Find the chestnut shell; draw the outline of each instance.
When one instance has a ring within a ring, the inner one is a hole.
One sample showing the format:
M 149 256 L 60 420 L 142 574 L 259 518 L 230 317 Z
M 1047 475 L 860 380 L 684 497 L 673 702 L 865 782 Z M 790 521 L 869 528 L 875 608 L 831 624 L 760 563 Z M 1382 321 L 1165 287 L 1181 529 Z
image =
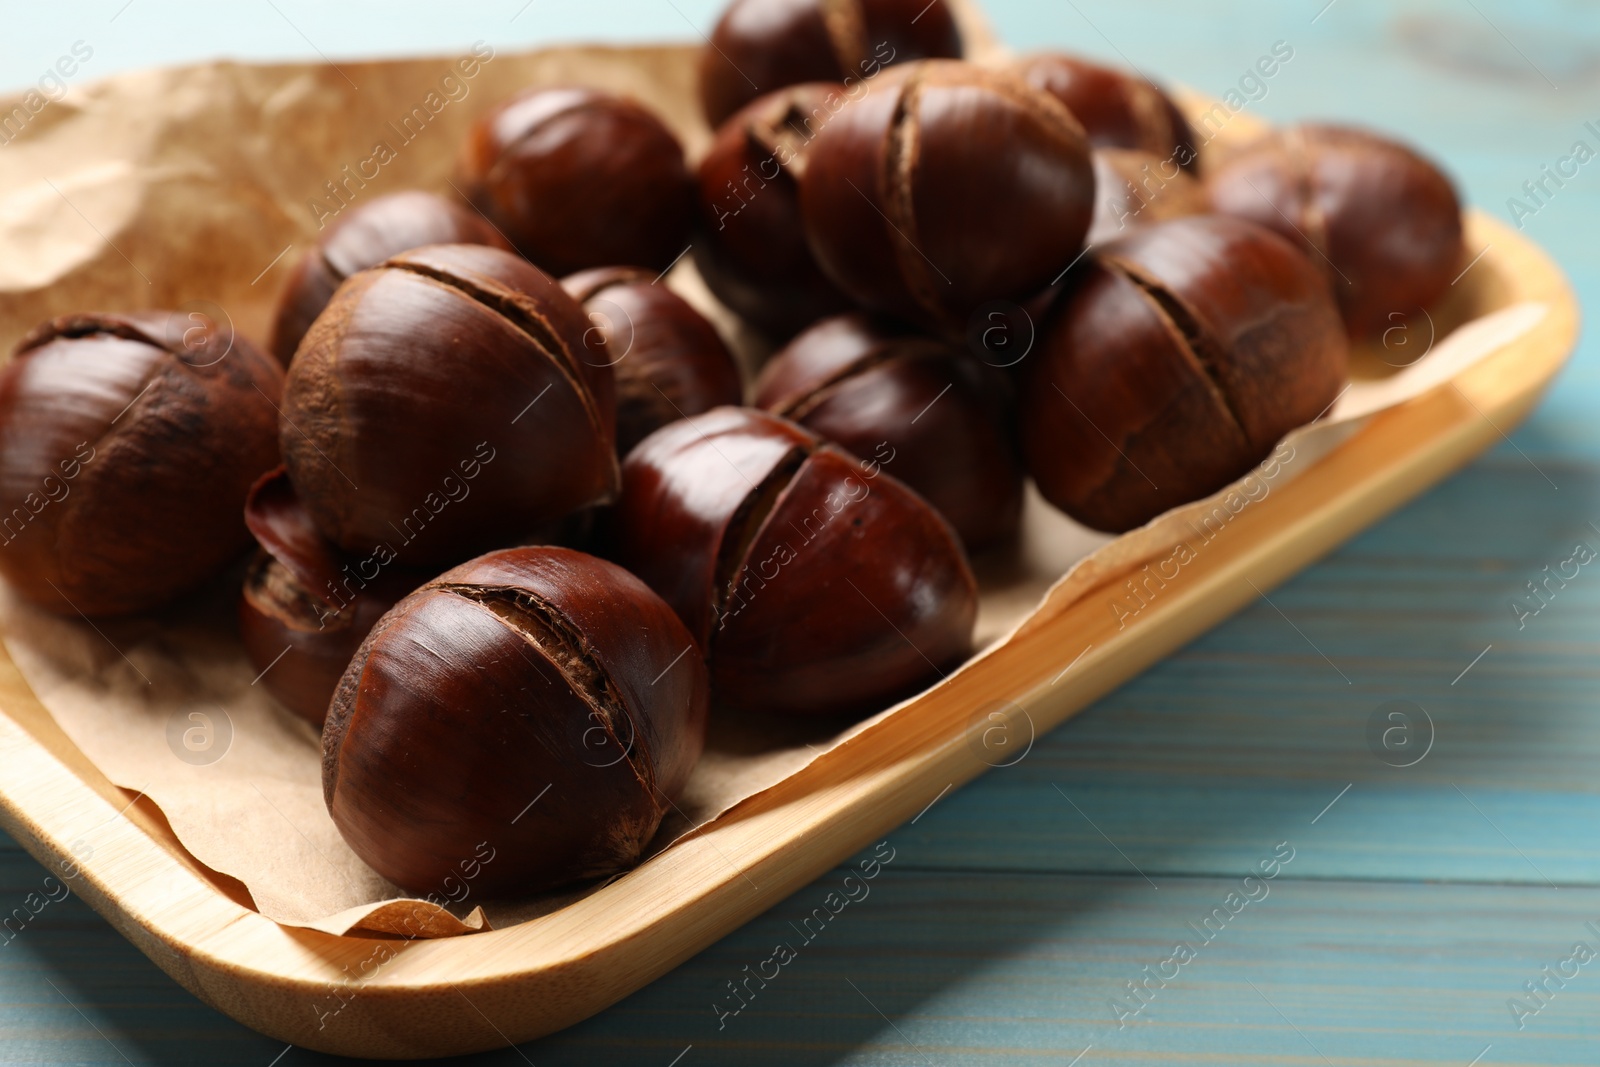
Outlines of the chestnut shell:
M 281 432 L 284 461 L 302 502 L 323 535 L 344 551 L 366 554 L 384 548 L 409 565 L 450 564 L 482 550 L 526 538 L 581 508 L 610 500 L 618 485 L 613 371 L 583 343 L 589 324 L 582 308 L 554 280 L 512 253 L 477 245 L 444 245 L 411 250 L 346 280 L 305 338 L 287 375 Z
M 342 678 L 324 730 L 323 785 L 328 809 L 345 840 L 373 869 L 413 893 L 444 893 L 469 870 L 471 892 L 488 896 L 524 895 L 618 872 L 636 863 L 703 749 L 708 699 L 707 675 L 690 636 L 668 606 L 635 577 L 612 564 L 569 549 L 542 547 L 499 550 L 452 569 L 404 599 L 378 622 Z
M 753 405 L 793 420 L 873 465 L 880 465 L 922 496 L 951 523 L 970 552 L 1013 537 L 1019 527 L 1023 495 L 1023 473 L 1013 432 L 1015 414 L 1010 382 L 999 370 L 982 364 L 960 348 L 858 313 L 826 319 L 795 338 L 766 365 L 756 387 Z
M 1346 327 L 1353 337 L 1371 336 L 1435 302 L 1448 290 L 1464 260 L 1461 205 L 1451 181 L 1441 169 L 1409 147 L 1364 130 L 1310 123 L 1277 130 L 1234 156 L 1207 181 L 1213 209 L 1266 226 L 1302 248 L 1329 275 Z
M 800 220 L 799 183 L 809 146 L 817 134 L 858 92 L 837 83 L 803 83 L 763 95 L 722 124 L 697 171 L 699 230 L 693 253 L 697 270 L 718 299 L 756 329 L 776 339 L 786 339 L 822 317 L 849 309 L 850 300 L 824 275 L 810 249 Z
M 1141 150 L 1191 172 L 1198 170 L 1198 154 L 1194 134 L 1186 118 L 1164 90 L 1139 76 L 1067 54 L 1047 52 L 1024 56 L 1012 68 L 1028 83 L 1052 95 L 1074 113 L 1094 147 Z
M 613 516 L 618 560 L 648 583 L 672 606 L 707 653 L 716 701 L 735 710 L 805 715 L 865 714 L 910 694 L 969 655 L 977 606 L 977 586 L 959 540 L 947 522 L 911 489 L 787 420 L 747 408 L 722 408 L 666 426 L 636 447 L 624 463 L 624 491 Z
M 897 67 L 878 77 L 869 93 L 849 105 L 820 131 L 810 148 L 801 187 L 802 211 L 809 241 L 823 271 L 861 306 L 959 337 L 971 314 L 988 302 L 1025 300 L 1046 287 L 1073 261 L 1083 244 L 1093 211 L 1094 179 L 1086 137 L 1074 116 L 1054 98 L 1011 75 L 958 62 L 931 60 Z
M 151 311 L 125 314 L 89 313 L 59 317 L 29 332 L 0 376 L 0 570 L 24 598 L 51 611 L 95 617 L 147 611 L 175 598 L 220 571 L 247 548 L 250 539 L 241 517 L 244 501 L 257 477 L 278 464 L 277 407 L 284 377 L 278 365 L 230 328 L 193 313 Z
M 723 405 L 740 403 L 744 384 L 736 361 L 714 326 L 687 302 L 645 271 L 622 266 L 584 271 L 561 280 L 563 286 L 584 308 L 594 325 L 586 335 L 591 360 L 611 362 L 617 399 L 617 452 L 622 455 L 661 425 Z
M 379 197 L 343 212 L 297 262 L 280 297 L 269 349 L 281 364 L 287 368 L 303 336 L 346 278 L 409 249 L 433 244 L 472 243 L 510 250 L 507 241 L 480 214 L 428 192 L 408 190 Z
M 632 100 L 586 87 L 533 88 L 504 102 L 474 123 L 465 141 L 459 167 L 460 181 L 469 200 L 504 232 L 519 253 L 555 276 L 593 267 L 624 263 L 661 272 L 689 246 L 693 214 L 693 184 L 678 140 L 654 113 Z
M 1283 434 L 1324 414 L 1346 383 L 1348 346 L 1325 277 L 1299 250 L 1268 229 L 1223 216 L 1198 216 L 1147 226 L 1091 254 L 1074 271 L 1044 330 L 1039 350 L 1026 366 L 1021 429 L 1028 468 L 1045 498 L 1087 526 L 1119 533 L 1174 507 L 1221 489 L 1267 455 Z
M 699 81 L 702 106 L 708 123 L 714 128 L 761 93 L 804 82 L 872 79 L 890 63 L 929 58 L 959 58 L 962 54 L 961 34 L 946 0 L 735 0 L 722 13 L 701 53 Z

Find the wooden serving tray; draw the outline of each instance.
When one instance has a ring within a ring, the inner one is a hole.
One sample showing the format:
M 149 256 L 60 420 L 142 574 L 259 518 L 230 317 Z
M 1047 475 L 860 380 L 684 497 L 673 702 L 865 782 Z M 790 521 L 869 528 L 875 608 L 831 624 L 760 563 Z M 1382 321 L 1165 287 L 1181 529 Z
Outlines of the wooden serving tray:
M 444 940 L 412 941 L 333 935 L 275 924 L 252 910 L 237 885 L 192 861 L 155 808 L 114 786 L 62 732 L 0 649 L 0 823 L 54 873 L 64 873 L 92 906 L 170 975 L 203 1000 L 256 1030 L 316 1050 L 365 1057 L 425 1057 L 489 1049 L 549 1033 L 588 1017 L 651 981 L 797 890 L 995 762 L 971 736 L 985 708 L 1005 707 L 1013 724 L 1024 714 L 1035 731 L 1048 730 L 1486 450 L 1526 415 L 1572 351 L 1578 327 L 1577 301 L 1557 266 L 1524 237 L 1479 212 L 1468 219 L 1468 249 L 1488 248 L 1473 270 L 1474 316 L 1522 303 L 1542 304 L 1547 313 L 1532 329 L 1426 395 L 1377 415 L 1309 469 L 1238 515 L 1219 539 L 1120 631 L 1106 604 L 1127 573 L 1114 574 L 917 701 L 913 712 L 892 717 L 618 879 L 558 912 L 503 930 Z

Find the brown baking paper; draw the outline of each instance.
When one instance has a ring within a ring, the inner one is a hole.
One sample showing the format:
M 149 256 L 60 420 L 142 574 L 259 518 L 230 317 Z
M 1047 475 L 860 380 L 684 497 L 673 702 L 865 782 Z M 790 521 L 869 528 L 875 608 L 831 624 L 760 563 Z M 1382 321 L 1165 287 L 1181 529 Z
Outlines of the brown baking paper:
M 693 99 L 694 48 L 563 48 L 509 55 L 482 44 L 465 56 L 388 62 L 258 65 L 218 63 L 116 76 L 31 111 L 23 133 L 0 149 L 0 342 L 7 352 L 28 328 L 52 315 L 87 309 L 176 308 L 229 319 L 244 334 L 261 340 L 286 270 L 343 204 L 414 186 L 449 194 L 454 152 L 469 122 L 494 102 L 530 84 L 578 82 L 636 96 L 663 114 L 695 157 L 709 140 Z M 365 866 L 343 842 L 322 804 L 318 736 L 266 696 L 233 633 L 235 575 L 158 617 L 96 623 L 44 614 L 0 594 L 0 625 L 18 668 L 63 729 L 115 784 L 152 799 L 194 858 L 244 883 L 261 913 L 277 922 L 326 930 L 449 936 L 516 922 L 559 907 L 573 895 L 477 905 L 469 886 L 439 889 L 449 908 L 408 898 Z M 1291 435 L 1277 462 L 1209 500 L 1182 508 L 1116 540 L 1081 528 L 1030 493 L 1017 549 L 976 562 L 984 588 L 977 636 L 987 651 L 1029 621 L 1060 610 L 1106 575 L 1168 553 L 1219 508 L 1230 512 L 1304 470 L 1376 410 L 1420 394 L 1536 324 L 1542 308 L 1511 308 L 1452 333 L 1405 372 L 1353 383 L 1322 423 Z M 860 724 L 713 721 L 708 751 L 652 846 L 656 851 L 900 710 L 902 704 Z M 667 282 L 712 314 L 747 357 L 752 347 L 707 293 L 685 259 Z M 967 15 L 968 38 L 995 55 L 986 32 Z M 0 103 L 0 115 L 34 103 L 20 96 Z

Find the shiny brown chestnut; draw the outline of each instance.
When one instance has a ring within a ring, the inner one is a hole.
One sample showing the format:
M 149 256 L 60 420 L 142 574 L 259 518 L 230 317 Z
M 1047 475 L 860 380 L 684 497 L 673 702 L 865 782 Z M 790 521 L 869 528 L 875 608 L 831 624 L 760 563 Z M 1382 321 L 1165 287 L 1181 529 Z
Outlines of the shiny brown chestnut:
M 290 479 L 320 532 L 340 549 L 387 564 L 395 558 L 408 565 L 449 564 L 491 547 L 517 542 L 578 509 L 612 498 L 620 479 L 614 450 L 615 402 L 612 370 L 584 345 L 589 322 L 582 308 L 550 277 L 512 253 L 479 245 L 441 245 L 408 251 L 347 280 L 305 337 L 288 372 L 280 438 Z
M 1198 169 L 1198 153 L 1192 128 L 1168 94 L 1156 85 L 1132 73 L 1097 64 L 1083 58 L 1061 53 L 1038 53 L 1020 58 L 1012 69 L 1029 84 L 1050 94 L 1068 107 L 1083 126 L 1093 147 L 1132 149 L 1151 153 L 1188 172 Z
M 710 126 L 716 127 L 760 94 L 803 82 L 855 82 L 875 77 L 881 69 L 893 63 L 926 58 L 959 58 L 962 54 L 962 38 L 949 4 L 940 0 L 733 0 L 719 19 L 701 55 L 699 74 L 702 106 Z
M 1304 249 L 1317 265 L 1328 273 L 1348 331 L 1356 338 L 1374 335 L 1439 300 L 1457 275 L 1464 259 L 1460 200 L 1450 180 L 1438 167 L 1407 146 L 1363 130 L 1334 126 L 1309 124 L 1279 129 L 1233 157 L 1207 180 L 1213 209 L 1267 226 Z
M 435 195 L 413 189 L 382 196 L 343 212 L 296 264 L 280 297 L 269 349 L 286 368 L 307 329 L 325 307 L 340 284 L 351 275 L 374 266 L 403 251 L 432 244 L 471 243 L 509 249 L 509 244 L 481 215 Z
M 662 271 L 689 246 L 693 212 L 693 185 L 679 141 L 652 111 L 629 99 L 584 87 L 535 88 L 504 102 L 471 126 L 458 169 L 465 194 L 510 240 L 518 252 L 543 269 L 557 276 L 592 267 L 623 263 Z
M 1093 211 L 1094 179 L 1086 138 L 1074 116 L 1054 98 L 1011 75 L 958 62 L 936 60 L 903 65 L 878 77 L 871 91 L 842 110 L 813 140 L 801 185 L 801 203 L 808 239 L 824 272 L 862 306 L 959 337 L 971 313 L 992 300 L 1024 300 L 1049 285 L 1080 251 Z
M 819 130 L 865 89 L 859 85 L 848 89 L 840 83 L 803 83 L 760 97 L 722 124 L 698 169 L 699 235 L 692 252 L 697 269 L 714 295 L 743 319 L 772 338 L 786 339 L 820 318 L 849 309 L 851 303 L 821 271 L 809 247 L 800 221 L 799 182 L 809 145 Z
M 486 896 L 527 895 L 571 882 L 613 874 L 634 864 L 685 783 L 703 748 L 708 699 L 707 673 L 690 636 L 669 607 L 637 578 L 612 564 L 567 548 L 542 547 L 498 550 L 450 570 L 411 594 L 380 620 L 342 677 L 324 729 L 323 786 L 328 809 L 349 846 L 377 872 L 414 893 L 442 893 L 470 867 L 472 892 Z
M 666 423 L 723 405 L 740 403 L 744 387 L 737 363 L 714 326 L 682 298 L 658 282 L 650 272 L 623 266 L 583 271 L 562 280 L 563 287 L 583 306 L 593 324 L 586 336 L 591 360 L 609 362 L 613 368 L 617 401 L 616 451 L 622 456 L 647 435 Z
M 865 714 L 909 695 L 970 654 L 977 606 L 977 585 L 955 532 L 926 502 L 875 463 L 861 461 L 792 422 L 748 408 L 722 408 L 665 426 L 632 450 L 624 465 L 624 492 L 613 516 L 618 559 L 671 604 L 707 655 L 715 699 L 731 709 L 804 715 Z
M 1168 160 L 1151 153 L 1128 149 L 1100 148 L 1091 152 L 1097 182 L 1094 215 L 1087 239 L 1089 245 L 1101 245 L 1124 235 L 1133 227 L 1208 212 L 1210 208 L 1204 185 Z
M 1324 414 L 1346 383 L 1348 346 L 1325 276 L 1301 251 L 1264 227 L 1222 216 L 1195 216 L 1145 227 L 1093 253 L 1073 271 L 1027 368 L 1021 420 L 1026 463 L 1044 497 L 1079 521 L 1099 530 L 1123 531 L 1228 484 L 1266 456 L 1284 434 Z
M 753 405 L 791 420 L 892 473 L 931 504 L 950 522 L 970 552 L 1013 537 L 1020 522 L 1024 477 L 1013 434 L 1014 404 L 1007 376 L 957 347 L 859 313 L 826 319 L 795 338 L 766 365 L 757 384 Z
M 56 318 L 29 332 L 0 374 L 0 570 L 24 598 L 51 611 L 95 617 L 137 612 L 160 606 L 219 572 L 250 544 L 240 513 L 252 482 L 278 464 L 277 409 L 284 376 L 278 365 L 228 326 L 199 313 L 153 311 L 122 314 L 85 313 Z
M 383 614 L 430 576 L 424 571 L 345 558 L 316 531 L 281 466 L 258 480 L 245 504 L 245 522 L 260 547 L 245 577 L 238 612 L 242 640 L 259 681 L 280 703 L 321 729 L 335 688 L 361 642 Z

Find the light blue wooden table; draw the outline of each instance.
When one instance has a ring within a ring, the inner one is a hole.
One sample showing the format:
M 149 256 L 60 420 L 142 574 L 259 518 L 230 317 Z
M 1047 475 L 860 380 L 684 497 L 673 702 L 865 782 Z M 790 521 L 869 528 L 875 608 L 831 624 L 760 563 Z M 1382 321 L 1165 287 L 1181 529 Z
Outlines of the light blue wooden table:
M 1580 540 L 1600 548 L 1600 348 L 1589 339 L 1548 400 L 1508 444 L 1285 586 L 1259 603 L 1038 742 L 1027 759 L 951 794 L 889 839 L 896 857 L 871 887 L 740 1013 L 720 1020 L 713 1006 L 840 879 L 832 874 L 614 1009 L 557 1037 L 464 1062 L 487 1065 L 1012 1064 L 1600 1064 L 1600 960 L 1567 963 L 1579 941 L 1600 952 L 1600 570 L 1587 569 L 1520 629 L 1510 600 Z M 1600 7 L 1591 0 L 1334 0 L 1215 0 L 996 0 L 989 7 L 1004 38 L 1021 47 L 1061 46 L 1107 57 L 1219 95 L 1279 39 L 1295 51 L 1254 109 L 1274 120 L 1316 115 L 1381 125 L 1421 144 L 1450 166 L 1472 202 L 1503 216 L 1521 186 L 1600 124 Z M 571 38 L 688 38 L 715 17 L 705 0 L 511 0 L 469 5 L 251 0 L 229 5 L 97 0 L 81 5 L 12 5 L 0 38 L 0 84 L 24 86 L 79 39 L 95 49 L 82 75 L 225 54 L 251 58 L 445 51 L 479 38 L 510 47 Z M 0 952 L 0 1064 L 307 1064 L 332 1061 L 255 1035 L 193 1000 L 74 898 L 50 908 Z M 1588 304 L 1600 304 L 1600 161 L 1593 161 L 1525 225 L 1567 268 Z M 1389 701 L 1409 701 L 1432 718 L 1433 747 L 1417 765 L 1392 768 L 1368 747 L 1368 719 Z M 0 838 L 0 912 L 41 887 L 44 871 Z M 1252 867 L 1293 851 L 1271 881 L 1240 883 Z M 1192 960 L 1168 963 L 1179 940 L 1196 947 Z M 1127 989 L 1153 974 L 1141 999 Z

